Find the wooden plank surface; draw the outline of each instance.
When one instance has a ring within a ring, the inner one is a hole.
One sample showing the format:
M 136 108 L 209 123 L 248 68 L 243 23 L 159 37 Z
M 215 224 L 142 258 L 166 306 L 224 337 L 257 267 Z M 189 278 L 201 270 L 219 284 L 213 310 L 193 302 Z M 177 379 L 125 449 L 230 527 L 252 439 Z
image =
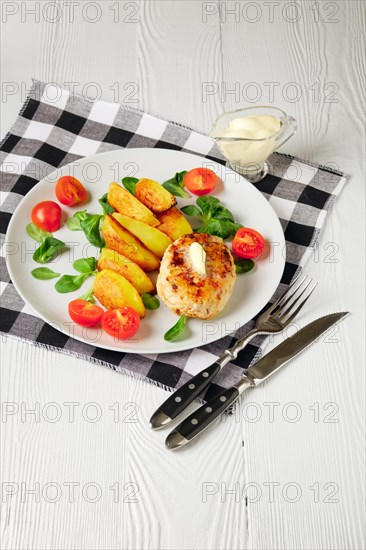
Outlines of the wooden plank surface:
M 3 549 L 222 548 L 305 548 L 358 549 L 366 545 L 363 523 L 364 436 L 363 417 L 364 403 L 364 257 L 359 253 L 363 243 L 364 193 L 364 67 L 362 31 L 365 11 L 363 2 L 296 2 L 299 11 L 285 3 L 221 2 L 146 1 L 140 2 L 99 2 L 99 12 L 75 6 L 73 24 L 63 2 L 57 2 L 63 16 L 52 24 L 42 12 L 38 21 L 21 6 L 31 9 L 37 2 L 11 2 L 20 10 L 13 15 L 2 12 L 2 77 L 1 130 L 4 136 L 19 110 L 31 77 L 75 86 L 76 92 L 129 104 L 208 132 L 215 117 L 223 111 L 251 104 L 275 103 L 299 120 L 299 133 L 283 150 L 322 163 L 333 163 L 352 176 L 332 212 L 307 271 L 319 281 L 317 295 L 299 321 L 300 325 L 330 310 L 353 311 L 331 341 L 322 341 L 269 383 L 247 396 L 234 415 L 207 431 L 199 441 L 179 453 L 167 453 L 162 446 L 165 433 L 151 433 L 146 424 L 150 414 L 166 396 L 163 390 L 90 364 L 5 338 L 2 342 L 2 400 L 13 414 L 2 418 L 2 482 L 6 482 L 1 527 Z M 25 410 L 39 407 L 39 418 Z M 39 490 L 39 501 L 25 490 Z M 100 21 L 90 22 L 99 13 Z
M 362 110 L 364 93 L 361 89 L 362 73 L 361 22 L 364 18 L 364 5 L 355 2 L 319 4 L 319 20 L 315 16 L 312 2 L 302 2 L 300 12 L 281 11 L 279 6 L 273 15 L 273 23 L 269 24 L 268 13 L 263 9 L 259 22 L 250 26 L 244 18 L 228 17 L 222 27 L 224 80 L 230 90 L 237 79 L 244 94 L 248 82 L 256 83 L 255 89 L 262 93 L 261 103 L 272 101 L 299 120 L 299 132 L 283 149 L 299 156 L 323 163 L 334 163 L 353 176 L 334 208 L 319 242 L 319 249 L 306 267 L 306 271 L 319 281 L 316 309 L 319 313 L 348 309 L 354 312 L 331 342 L 327 342 L 297 359 L 294 369 L 283 373 L 245 400 L 246 405 L 253 400 L 253 406 L 241 409 L 244 417 L 262 415 L 257 422 L 243 421 L 243 439 L 249 443 L 244 447 L 247 466 L 247 480 L 255 482 L 261 495 L 260 502 L 249 505 L 250 545 L 254 548 L 358 548 L 361 544 L 361 506 L 364 490 L 361 479 L 364 444 L 359 415 L 364 399 L 359 379 L 363 353 L 363 315 L 357 304 L 359 293 L 363 294 L 360 273 L 346 267 L 354 262 L 352 248 L 347 245 L 355 234 L 361 243 L 360 217 L 350 214 L 358 210 L 356 203 L 364 193 L 362 168 L 354 160 L 363 158 L 364 136 Z M 314 303 L 300 322 L 315 318 Z M 236 108 L 231 95 L 224 109 Z M 250 62 L 253 49 L 258 54 L 257 63 Z M 238 66 L 243 67 L 243 77 L 238 79 Z M 300 19 L 291 24 L 286 18 Z M 291 422 L 291 418 L 299 416 L 298 422 Z M 255 17 L 253 11 L 247 13 L 247 17 Z M 265 35 L 267 48 L 261 45 Z M 269 419 L 273 406 L 273 424 Z M 268 92 L 273 88 L 273 98 Z

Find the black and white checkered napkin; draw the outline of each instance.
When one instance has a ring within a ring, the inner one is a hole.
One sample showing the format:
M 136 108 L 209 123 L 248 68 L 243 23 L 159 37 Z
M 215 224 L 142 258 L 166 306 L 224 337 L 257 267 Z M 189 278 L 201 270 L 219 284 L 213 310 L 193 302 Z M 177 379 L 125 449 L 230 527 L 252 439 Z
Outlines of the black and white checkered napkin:
M 42 321 L 22 300 L 15 291 L 6 268 L 4 243 L 7 226 L 14 210 L 27 192 L 43 178 L 56 168 L 83 157 L 120 148 L 153 147 L 189 151 L 224 164 L 223 158 L 211 138 L 185 127 L 123 106 L 102 101 L 90 102 L 55 85 L 34 81 L 30 94 L 14 125 L 0 145 L 2 203 L 1 210 L 1 319 L 0 330 L 6 334 L 66 353 L 77 355 L 90 361 L 107 366 L 119 372 L 125 372 L 142 378 L 168 389 L 176 388 L 204 367 L 209 365 L 240 337 L 253 327 L 254 321 L 216 342 L 193 350 L 149 356 L 141 356 L 96 348 L 68 337 Z M 333 200 L 340 192 L 346 180 L 342 173 L 279 154 L 273 154 L 270 160 L 270 174 L 256 186 L 267 198 L 279 217 L 285 234 L 287 259 L 283 276 L 277 294 L 281 293 L 312 253 L 320 231 Z M 212 397 L 216 391 L 237 381 L 241 373 L 262 350 L 263 340 L 258 338 L 248 345 L 236 360 L 225 368 L 208 390 L 205 397 Z

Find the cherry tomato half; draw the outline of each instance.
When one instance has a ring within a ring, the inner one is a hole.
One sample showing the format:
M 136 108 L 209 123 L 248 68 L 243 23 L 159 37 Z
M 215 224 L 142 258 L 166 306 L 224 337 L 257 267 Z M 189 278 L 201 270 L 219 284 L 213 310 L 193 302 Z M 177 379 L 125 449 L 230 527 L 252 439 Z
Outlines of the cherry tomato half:
M 80 203 L 86 202 L 88 199 L 88 194 L 86 190 L 79 180 L 71 176 L 63 176 L 57 182 L 55 190 L 57 198 L 61 204 L 68 206 L 73 206 Z
M 100 307 L 89 302 L 81 299 L 77 299 L 70 302 L 68 308 L 71 319 L 76 323 L 83 326 L 88 327 L 96 325 L 100 322 L 105 311 Z
M 140 318 L 137 312 L 131 307 L 126 306 L 116 309 L 110 310 L 104 313 L 101 321 L 102 327 L 107 333 L 116 338 L 124 340 L 128 339 L 135 335 L 139 328 L 140 324 Z
M 185 175 L 184 180 L 184 184 L 187 188 L 190 191 L 194 194 L 199 196 L 204 195 L 211 193 L 214 189 L 216 185 L 217 181 L 217 177 L 215 173 L 211 170 L 207 168 L 196 168 L 191 170 Z
M 260 233 L 253 229 L 249 228 L 240 228 L 236 233 L 232 243 L 232 248 L 234 253 L 238 256 L 242 258 L 251 259 L 258 257 L 263 251 L 265 242 L 263 237 Z
M 34 206 L 32 210 L 31 217 L 33 223 L 38 227 L 43 230 L 48 232 L 52 232 L 56 231 L 60 228 L 62 212 L 60 206 L 56 202 L 50 201 L 43 201 Z

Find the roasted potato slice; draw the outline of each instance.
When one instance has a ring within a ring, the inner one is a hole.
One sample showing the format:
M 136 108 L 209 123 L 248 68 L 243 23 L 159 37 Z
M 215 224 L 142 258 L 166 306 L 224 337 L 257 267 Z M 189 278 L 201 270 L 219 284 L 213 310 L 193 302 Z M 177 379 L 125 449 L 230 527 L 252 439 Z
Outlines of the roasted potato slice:
M 136 310 L 140 317 L 144 317 L 146 312 L 145 307 L 138 292 L 132 284 L 124 277 L 118 273 L 109 269 L 104 269 L 97 274 L 95 280 L 93 288 L 93 293 L 101 304 L 108 309 L 115 309 L 126 306 L 129 306 Z
M 119 223 L 134 235 L 150 250 L 158 257 L 162 258 L 167 247 L 172 243 L 171 239 L 157 228 L 152 227 L 145 223 L 123 215 L 118 213 L 114 213 L 113 216 Z
M 148 208 L 155 213 L 160 213 L 165 211 L 177 204 L 176 198 L 160 184 L 156 181 L 145 178 L 139 180 L 136 186 L 135 196 L 140 201 Z
M 153 271 L 159 268 L 160 262 L 159 258 L 156 256 L 141 243 L 142 242 L 124 228 L 110 215 L 106 215 L 102 225 L 102 234 L 106 243 L 107 248 L 115 250 L 124 256 L 130 259 L 141 267 L 145 271 Z
M 192 228 L 189 223 L 184 216 L 177 207 L 173 207 L 165 212 L 157 215 L 160 222 L 159 230 L 164 233 L 168 236 L 174 241 L 182 236 L 186 234 L 192 233 Z
M 137 264 L 127 257 L 114 250 L 106 248 L 103 248 L 97 264 L 99 272 L 105 269 L 113 270 L 123 276 L 135 287 L 139 294 L 148 293 L 152 293 L 156 290 L 154 284 L 150 278 Z
M 160 224 L 159 222 L 150 210 L 135 197 L 125 189 L 116 183 L 111 183 L 109 189 L 107 199 L 109 204 L 120 213 L 142 221 L 154 227 Z

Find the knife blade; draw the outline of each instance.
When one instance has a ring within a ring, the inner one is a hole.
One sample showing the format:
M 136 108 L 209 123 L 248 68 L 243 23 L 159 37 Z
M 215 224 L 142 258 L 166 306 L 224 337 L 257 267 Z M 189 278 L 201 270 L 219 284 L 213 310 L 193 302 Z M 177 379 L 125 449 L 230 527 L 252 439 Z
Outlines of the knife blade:
M 315 320 L 281 343 L 253 365 L 246 370 L 242 377 L 235 385 L 223 391 L 213 399 L 199 408 L 179 424 L 168 436 L 165 443 L 168 449 L 174 449 L 185 445 L 205 429 L 233 403 L 244 391 L 250 387 L 254 388 L 266 380 L 287 363 L 298 355 L 313 343 L 326 331 L 349 314 L 349 312 L 340 312 L 327 315 Z

